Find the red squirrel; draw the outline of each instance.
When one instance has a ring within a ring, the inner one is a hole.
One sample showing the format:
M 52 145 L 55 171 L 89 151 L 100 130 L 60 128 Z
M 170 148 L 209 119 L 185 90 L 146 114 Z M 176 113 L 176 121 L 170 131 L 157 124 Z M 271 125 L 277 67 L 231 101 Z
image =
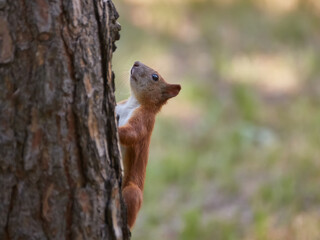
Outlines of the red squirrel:
M 124 168 L 124 176 L 122 188 L 122 194 L 127 207 L 127 218 L 130 229 L 132 229 L 143 200 L 143 192 L 146 173 L 146 168 L 148 160 L 149 147 L 151 135 L 154 127 L 156 114 L 160 111 L 163 105 L 171 98 L 177 96 L 181 89 L 180 84 L 169 84 L 154 70 L 138 61 L 136 61 L 131 69 L 130 79 L 131 95 L 128 99 L 119 103 L 116 107 L 116 112 L 118 120 L 118 129 Z

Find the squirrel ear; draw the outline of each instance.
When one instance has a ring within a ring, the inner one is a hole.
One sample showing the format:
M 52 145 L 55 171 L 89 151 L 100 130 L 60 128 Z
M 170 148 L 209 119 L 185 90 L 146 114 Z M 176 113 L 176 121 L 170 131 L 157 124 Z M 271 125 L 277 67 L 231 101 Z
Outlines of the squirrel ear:
M 178 84 L 168 84 L 166 87 L 165 92 L 164 90 L 164 95 L 166 99 L 168 99 L 174 97 L 178 95 L 181 89 L 181 86 Z

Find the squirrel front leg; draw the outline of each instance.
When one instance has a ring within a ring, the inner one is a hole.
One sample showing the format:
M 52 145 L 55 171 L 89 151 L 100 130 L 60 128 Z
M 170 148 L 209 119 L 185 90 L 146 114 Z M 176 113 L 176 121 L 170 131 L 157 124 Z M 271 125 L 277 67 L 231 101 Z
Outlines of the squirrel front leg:
M 126 145 L 126 146 L 135 144 L 137 142 L 141 139 L 142 139 L 145 134 L 146 134 L 146 130 L 144 126 L 140 126 L 136 124 L 134 125 L 128 123 L 128 124 L 125 125 L 118 128 L 118 131 L 121 145 Z

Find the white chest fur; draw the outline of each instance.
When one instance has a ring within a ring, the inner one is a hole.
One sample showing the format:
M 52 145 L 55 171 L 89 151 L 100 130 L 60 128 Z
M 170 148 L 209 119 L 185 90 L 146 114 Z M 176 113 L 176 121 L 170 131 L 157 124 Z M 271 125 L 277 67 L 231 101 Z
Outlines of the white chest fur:
M 127 102 L 116 106 L 116 113 L 119 117 L 119 127 L 120 127 L 126 124 L 132 115 L 132 114 L 136 108 L 140 107 L 140 105 L 136 98 L 132 95 L 131 95 Z

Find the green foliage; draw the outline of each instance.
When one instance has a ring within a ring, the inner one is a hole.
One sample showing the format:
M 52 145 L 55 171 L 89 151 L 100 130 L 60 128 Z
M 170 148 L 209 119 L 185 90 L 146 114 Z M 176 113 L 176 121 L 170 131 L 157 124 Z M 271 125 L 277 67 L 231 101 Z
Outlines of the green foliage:
M 235 101 L 236 106 L 239 112 L 242 116 L 244 120 L 252 121 L 255 120 L 255 116 L 257 115 L 257 111 L 259 110 L 259 107 L 257 103 L 257 100 L 254 98 L 252 90 L 247 87 L 243 85 L 237 85 L 234 87 L 234 91 L 233 93 Z
M 185 225 L 181 234 L 180 239 L 186 240 L 190 240 L 197 239 L 201 238 L 201 232 L 202 228 L 201 223 L 201 214 L 199 210 L 198 209 L 194 209 L 189 211 L 184 214 L 184 225 Z

